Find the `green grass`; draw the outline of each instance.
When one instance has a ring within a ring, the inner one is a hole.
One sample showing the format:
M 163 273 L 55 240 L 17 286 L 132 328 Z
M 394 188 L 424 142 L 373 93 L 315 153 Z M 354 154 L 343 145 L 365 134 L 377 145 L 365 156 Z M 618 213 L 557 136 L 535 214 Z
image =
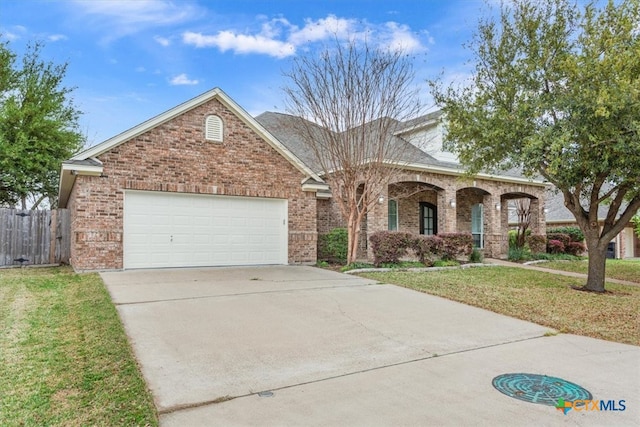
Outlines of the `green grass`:
M 114 307 L 98 274 L 75 274 L 70 268 L 0 269 L 0 328 L 3 332 L 0 346 L 0 426 L 37 426 L 50 425 L 69 426 L 92 425 L 157 425 L 158 421 L 152 399 L 143 380 Z
M 560 276 L 550 273 L 508 267 L 474 268 L 422 273 L 402 272 L 364 273 L 359 275 L 385 283 L 390 283 L 457 301 L 549 327 L 564 333 L 570 333 L 640 346 L 640 324 L 637 317 L 640 312 L 640 287 L 607 284 L 608 293 L 600 294 L 578 291 L 570 287 L 584 285 L 584 279 Z
M 608 259 L 606 266 L 606 277 L 633 282 L 640 283 L 640 260 L 626 260 Z M 583 261 L 561 262 L 554 262 L 542 263 L 538 265 L 540 267 L 587 274 L 588 260 Z

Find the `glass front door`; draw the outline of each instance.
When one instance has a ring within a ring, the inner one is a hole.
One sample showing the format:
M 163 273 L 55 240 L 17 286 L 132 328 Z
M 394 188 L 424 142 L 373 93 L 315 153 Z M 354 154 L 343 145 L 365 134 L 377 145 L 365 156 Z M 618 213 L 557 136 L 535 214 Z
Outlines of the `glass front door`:
M 420 234 L 431 235 L 437 234 L 437 207 L 431 203 L 421 202 L 420 205 Z

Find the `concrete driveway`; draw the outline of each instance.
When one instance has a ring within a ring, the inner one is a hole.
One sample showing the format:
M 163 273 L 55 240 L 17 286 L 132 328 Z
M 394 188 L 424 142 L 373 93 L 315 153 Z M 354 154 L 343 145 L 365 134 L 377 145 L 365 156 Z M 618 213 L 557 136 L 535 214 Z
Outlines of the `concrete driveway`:
M 232 425 L 557 425 L 638 425 L 640 421 L 640 347 L 569 335 L 544 336 L 553 331 L 541 326 L 398 287 L 312 267 L 280 266 L 272 267 L 148 270 L 101 273 L 116 306 L 159 410 L 161 426 Z M 505 373 L 527 373 L 558 377 L 577 384 L 592 392 L 593 399 L 625 401 L 625 411 L 570 410 L 566 415 L 550 406 L 524 402 L 498 392 L 492 385 L 492 378 Z

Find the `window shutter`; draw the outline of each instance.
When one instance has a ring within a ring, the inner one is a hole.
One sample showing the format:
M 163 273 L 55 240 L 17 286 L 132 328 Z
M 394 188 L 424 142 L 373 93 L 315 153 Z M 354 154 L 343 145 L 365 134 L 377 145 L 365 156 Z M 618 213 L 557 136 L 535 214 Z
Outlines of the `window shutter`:
M 205 138 L 210 141 L 223 142 L 223 125 L 222 121 L 219 116 L 211 115 L 206 118 L 205 127 Z

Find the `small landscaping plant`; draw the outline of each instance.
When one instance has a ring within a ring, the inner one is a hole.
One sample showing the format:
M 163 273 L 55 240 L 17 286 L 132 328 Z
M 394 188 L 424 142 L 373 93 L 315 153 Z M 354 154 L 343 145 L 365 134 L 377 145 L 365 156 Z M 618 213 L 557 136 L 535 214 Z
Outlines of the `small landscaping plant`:
M 553 254 L 557 254 L 564 253 L 565 251 L 565 244 L 560 240 L 554 239 L 550 239 L 547 243 L 547 252 Z
M 579 227 L 571 226 L 567 226 L 563 227 L 557 227 L 551 228 L 547 230 L 547 234 L 555 234 L 559 233 L 569 235 L 570 241 L 575 242 L 580 242 L 584 241 L 584 235 Z
M 526 242 L 529 248 L 530 252 L 534 254 L 538 253 L 542 253 L 546 252 L 546 247 L 547 239 L 545 235 L 531 235 L 526 238 Z
M 346 228 L 335 228 L 328 233 L 319 235 L 318 240 L 318 259 L 329 262 L 344 264 L 347 259 L 348 236 Z
M 484 259 L 484 255 L 483 255 L 482 251 L 477 248 L 474 248 L 469 256 L 469 262 L 472 263 L 482 263 Z
M 442 258 L 446 260 L 454 260 L 460 257 L 468 257 L 471 253 L 473 249 L 473 237 L 471 233 L 442 233 L 437 236 L 443 239 L 443 248 L 442 250 L 443 254 Z

